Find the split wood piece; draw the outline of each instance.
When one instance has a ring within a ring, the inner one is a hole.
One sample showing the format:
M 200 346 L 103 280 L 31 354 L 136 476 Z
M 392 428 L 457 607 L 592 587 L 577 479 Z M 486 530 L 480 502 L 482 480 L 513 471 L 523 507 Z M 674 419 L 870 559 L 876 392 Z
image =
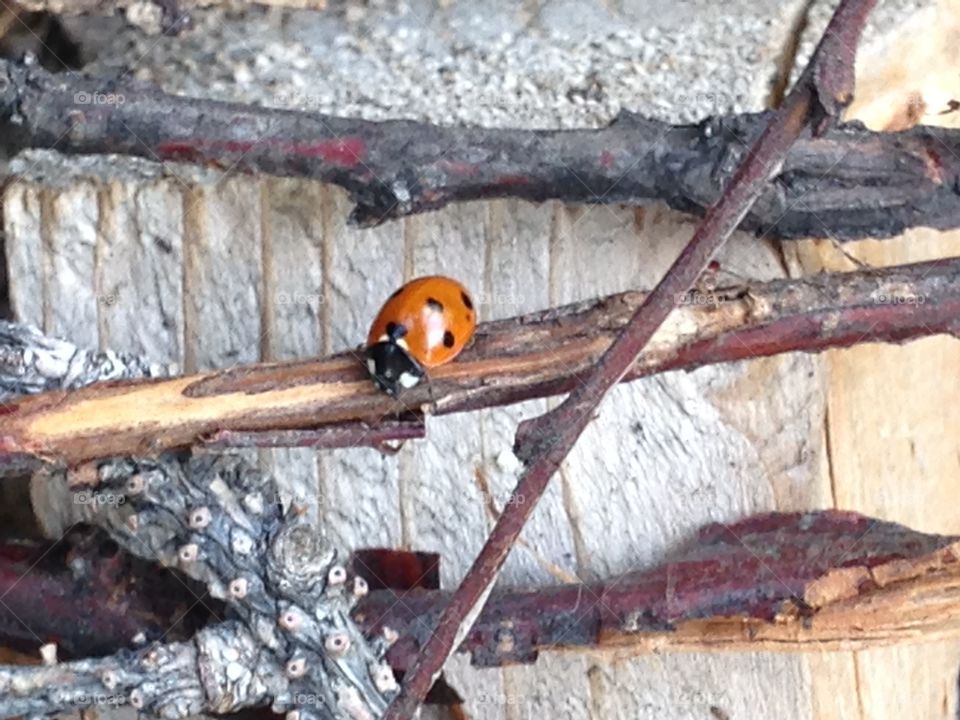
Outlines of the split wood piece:
M 327 428 L 340 445 L 388 441 L 390 434 L 377 428 L 390 423 L 402 439 L 415 431 L 413 418 L 422 410 L 438 415 L 496 406 L 571 391 L 607 348 L 646 296 L 641 293 L 627 293 L 481 325 L 474 343 L 455 363 L 432 370 L 430 381 L 395 400 L 376 391 L 355 352 L 318 360 L 253 365 L 171 379 L 127 380 L 6 400 L 0 406 L 0 470 L 15 459 L 35 458 L 71 466 L 110 456 L 151 454 L 201 443 L 207 437 L 220 443 L 231 434 Z M 662 372 L 795 351 L 812 352 L 870 342 L 900 342 L 935 334 L 957 334 L 960 323 L 960 258 L 875 270 L 816 276 L 686 294 L 678 310 L 641 354 L 625 380 Z M 4 357 L 0 348 L 0 376 Z

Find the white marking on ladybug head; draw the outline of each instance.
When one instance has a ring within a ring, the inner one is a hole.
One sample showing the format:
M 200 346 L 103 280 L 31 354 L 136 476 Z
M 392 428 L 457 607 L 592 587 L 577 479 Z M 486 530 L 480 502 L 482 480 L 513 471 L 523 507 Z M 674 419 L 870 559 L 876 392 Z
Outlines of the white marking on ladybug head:
M 390 340 L 390 336 L 387 334 L 383 334 L 378 338 L 378 342 L 387 342 Z
M 376 362 L 371 358 L 367 360 L 367 367 L 370 374 L 376 374 Z
M 396 339 L 396 344 L 405 351 L 409 351 L 409 347 L 407 341 L 403 337 Z
M 408 389 L 417 385 L 420 381 L 420 376 L 407 372 L 403 372 L 399 378 L 399 384 L 403 387 Z

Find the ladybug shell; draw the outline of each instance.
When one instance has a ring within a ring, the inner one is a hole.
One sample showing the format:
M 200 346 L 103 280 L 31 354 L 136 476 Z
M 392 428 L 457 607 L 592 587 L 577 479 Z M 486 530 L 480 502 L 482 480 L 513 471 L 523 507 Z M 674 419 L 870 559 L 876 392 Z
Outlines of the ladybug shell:
M 472 300 L 465 287 L 453 279 L 443 276 L 426 276 L 411 281 L 399 288 L 386 302 L 374 320 L 368 335 L 367 346 L 371 347 L 387 338 L 397 338 L 397 342 L 415 360 L 426 368 L 436 367 L 450 361 L 458 355 L 473 336 L 476 326 L 476 314 Z

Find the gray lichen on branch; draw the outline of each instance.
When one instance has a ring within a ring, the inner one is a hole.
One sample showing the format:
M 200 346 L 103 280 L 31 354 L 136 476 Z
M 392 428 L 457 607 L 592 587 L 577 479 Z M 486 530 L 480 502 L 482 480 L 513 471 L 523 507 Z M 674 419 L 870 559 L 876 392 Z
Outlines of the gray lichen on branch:
M 0 710 L 0 715 L 39 714 L 86 706 L 127 704 L 161 718 L 184 718 L 201 712 L 224 713 L 267 705 L 277 712 L 297 712 L 302 719 L 378 717 L 397 685 L 384 657 L 389 645 L 384 637 L 368 640 L 349 614 L 368 589 L 364 579 L 349 575 L 336 550 L 324 541 L 322 532 L 291 507 L 285 514 L 274 482 L 231 454 L 203 454 L 193 457 L 166 455 L 153 460 L 117 459 L 101 463 L 93 475 L 83 474 L 82 483 L 93 487 L 94 500 L 78 505 L 78 519 L 102 528 L 128 552 L 174 568 L 205 585 L 212 597 L 227 603 L 227 620 L 199 631 L 191 643 L 155 644 L 141 650 L 126 650 L 108 659 L 77 661 L 42 670 L 0 667 Z M 98 492 L 125 498 L 125 502 L 95 502 Z M 51 475 L 48 482 L 63 482 L 63 476 Z
M 175 368 L 162 366 L 135 355 L 108 350 L 102 351 L 80 348 L 70 342 L 45 335 L 31 325 L 0 322 L 0 404 L 19 395 L 35 394 L 56 389 L 75 389 L 99 382 L 124 379 L 159 377 L 175 372 Z

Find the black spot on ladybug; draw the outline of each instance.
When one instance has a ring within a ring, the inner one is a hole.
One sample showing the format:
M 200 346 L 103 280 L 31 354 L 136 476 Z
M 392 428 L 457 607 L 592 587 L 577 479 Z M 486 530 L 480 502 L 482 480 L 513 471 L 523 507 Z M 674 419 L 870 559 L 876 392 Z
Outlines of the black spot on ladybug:
M 401 287 L 396 290 L 391 294 L 389 299 L 392 299 L 396 297 L 402 292 L 403 288 L 404 287 Z
M 473 310 L 473 304 L 471 299 L 465 292 L 461 291 L 461 298 L 463 303 L 468 309 Z
M 392 321 L 387 323 L 385 331 L 389 337 L 395 340 L 402 338 L 407 334 L 408 330 L 404 325 L 399 325 Z
M 451 331 L 447 330 L 444 334 L 443 339 L 443 343 L 445 347 L 450 348 L 454 347 L 455 341 L 455 337 Z
M 434 298 L 430 297 L 425 301 L 430 309 L 435 312 L 443 312 L 444 307 L 442 303 Z

